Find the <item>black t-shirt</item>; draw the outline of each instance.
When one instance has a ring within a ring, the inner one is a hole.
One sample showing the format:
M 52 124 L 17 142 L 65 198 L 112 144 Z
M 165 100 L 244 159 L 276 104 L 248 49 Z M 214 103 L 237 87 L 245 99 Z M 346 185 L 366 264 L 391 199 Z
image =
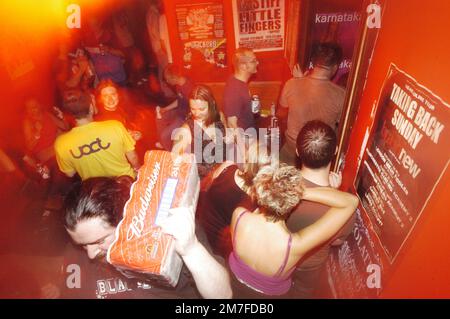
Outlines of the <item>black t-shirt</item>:
M 213 181 L 208 191 L 204 194 L 200 196 L 199 203 L 200 217 L 199 219 L 202 225 L 214 252 L 227 258 L 232 248 L 231 235 L 229 231 L 229 227 L 234 210 L 240 206 L 252 211 L 256 209 L 257 205 L 253 203 L 250 197 L 236 185 L 234 177 L 235 173 L 238 168 L 236 165 L 230 165 Z
M 235 165 L 229 165 L 213 182 L 208 191 L 208 198 L 216 211 L 221 217 L 223 224 L 222 226 L 226 226 L 230 225 L 233 212 L 238 206 L 242 206 L 252 211 L 258 207 L 252 203 L 251 198 L 235 183 L 235 174 L 238 167 Z
M 201 298 L 195 286 L 195 283 L 188 269 L 183 266 L 177 286 L 173 288 L 169 287 L 156 286 L 150 281 L 145 281 L 127 278 L 109 264 L 104 262 L 90 260 L 84 250 L 69 244 L 66 251 L 62 272 L 63 276 L 62 298 L 93 299 L 151 299 L 180 298 L 184 299 Z

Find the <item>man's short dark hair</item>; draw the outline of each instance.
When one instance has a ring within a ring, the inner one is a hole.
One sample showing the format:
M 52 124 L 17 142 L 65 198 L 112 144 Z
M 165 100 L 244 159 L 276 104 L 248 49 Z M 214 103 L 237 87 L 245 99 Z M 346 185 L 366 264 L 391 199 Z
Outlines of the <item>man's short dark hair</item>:
M 67 196 L 64 203 L 65 217 L 64 222 L 66 229 L 74 231 L 79 222 L 92 218 L 100 218 L 111 226 L 117 226 L 123 216 L 123 208 L 130 195 L 130 188 L 133 181 L 131 177 L 125 176 L 115 178 L 105 177 L 97 177 L 88 179 L 80 183 L 76 184 Z
M 63 105 L 63 110 L 73 115 L 77 119 L 83 118 L 88 116 L 90 111 L 90 107 L 92 102 L 90 95 L 79 90 L 69 90 L 64 92 Z
M 330 126 L 323 122 L 318 120 L 310 121 L 305 124 L 299 133 L 296 142 L 297 151 L 302 164 L 309 168 L 319 168 L 327 166 L 331 161 L 335 153 L 337 142 L 337 138 L 335 132 Z
M 341 63 L 343 56 L 343 52 L 341 47 L 335 43 L 327 42 L 325 43 L 321 43 L 316 46 L 313 51 L 311 60 L 314 66 L 320 66 L 331 67 L 335 65 L 339 65 Z

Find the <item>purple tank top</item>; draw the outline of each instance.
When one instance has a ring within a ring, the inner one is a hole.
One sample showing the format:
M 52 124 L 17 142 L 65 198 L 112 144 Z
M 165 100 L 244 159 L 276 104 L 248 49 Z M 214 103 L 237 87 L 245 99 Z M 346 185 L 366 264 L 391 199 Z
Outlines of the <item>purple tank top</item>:
M 239 215 L 234 229 L 233 240 L 233 251 L 230 253 L 228 261 L 230 268 L 238 280 L 252 289 L 259 292 L 267 295 L 278 296 L 282 295 L 288 292 L 292 284 L 291 275 L 296 266 L 294 266 L 285 276 L 281 277 L 287 263 L 291 247 L 292 240 L 292 236 L 290 233 L 288 242 L 287 249 L 283 263 L 276 274 L 272 276 L 268 276 L 260 273 L 250 267 L 241 260 L 235 252 L 235 243 L 234 241 L 237 228 L 241 218 L 248 211 L 244 211 Z

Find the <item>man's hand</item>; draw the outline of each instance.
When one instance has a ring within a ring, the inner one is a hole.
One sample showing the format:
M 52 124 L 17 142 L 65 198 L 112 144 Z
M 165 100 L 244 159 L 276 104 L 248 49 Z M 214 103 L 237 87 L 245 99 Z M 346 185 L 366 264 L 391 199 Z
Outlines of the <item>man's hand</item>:
M 136 171 L 140 168 L 140 165 L 138 156 L 135 150 L 133 150 L 125 153 L 126 157 L 132 168 Z
M 342 176 L 341 172 L 337 173 L 331 172 L 329 174 L 329 181 L 330 187 L 337 189 L 339 188 L 342 183 Z
M 55 106 L 53 106 L 53 112 L 56 117 L 61 120 L 64 120 L 64 114 L 59 107 Z
M 227 271 L 205 248 L 198 240 L 195 235 L 195 228 L 194 207 L 182 207 L 170 210 L 171 216 L 162 222 L 160 226 L 165 233 L 172 235 L 175 239 L 175 249 L 181 256 L 185 264 L 191 273 L 194 279 L 197 288 L 203 298 L 232 298 L 232 293 L 229 276 Z
M 305 75 L 302 71 L 299 65 L 300 64 L 296 64 L 296 66 L 295 64 L 292 70 L 292 76 L 295 78 L 300 78 L 305 76 Z
M 134 130 L 128 130 L 128 132 L 132 137 L 135 141 L 139 141 L 142 137 L 142 133 L 140 131 Z
M 169 217 L 160 224 L 161 227 L 164 233 L 168 234 L 173 236 L 175 240 L 175 248 L 178 253 L 182 256 L 187 255 L 191 249 L 195 247 L 198 243 L 197 239 L 195 235 L 195 219 L 194 214 L 193 207 L 180 207 L 169 210 Z
M 156 109 L 156 117 L 158 120 L 162 119 L 162 114 L 163 114 L 162 110 L 160 106 L 157 106 Z

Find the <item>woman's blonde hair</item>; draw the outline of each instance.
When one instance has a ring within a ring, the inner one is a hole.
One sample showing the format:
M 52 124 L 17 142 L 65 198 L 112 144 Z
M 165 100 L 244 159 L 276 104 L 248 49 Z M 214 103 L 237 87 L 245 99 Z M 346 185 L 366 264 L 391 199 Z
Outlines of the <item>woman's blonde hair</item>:
M 268 165 L 261 168 L 253 180 L 253 186 L 251 189 L 251 196 L 259 206 L 260 212 L 264 214 L 269 221 L 286 220 L 294 208 L 298 205 L 302 198 L 304 188 L 300 171 L 292 166 L 283 165 L 279 166 Z

